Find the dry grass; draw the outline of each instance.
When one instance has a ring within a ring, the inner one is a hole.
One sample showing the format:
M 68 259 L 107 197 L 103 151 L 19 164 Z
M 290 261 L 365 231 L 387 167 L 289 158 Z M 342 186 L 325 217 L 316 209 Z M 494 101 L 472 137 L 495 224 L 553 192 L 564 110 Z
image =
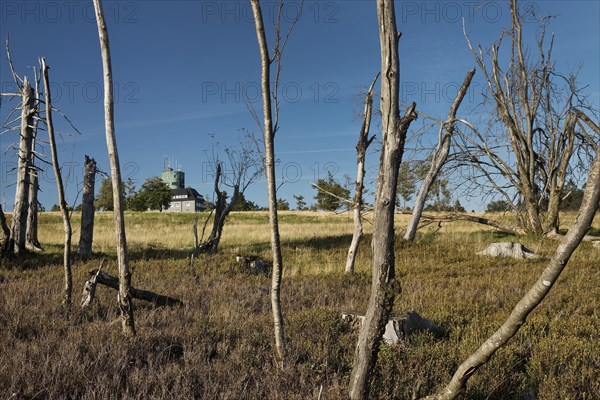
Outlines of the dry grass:
M 225 228 L 221 254 L 199 256 L 192 269 L 187 257 L 193 245 L 192 216 L 154 213 L 126 215 L 134 286 L 181 298 L 185 307 L 158 309 L 138 301 L 135 306 L 139 336 L 129 342 L 121 338 L 114 292 L 100 287 L 96 304 L 86 312 L 62 309 L 61 222 L 59 214 L 43 214 L 39 234 L 47 252 L 20 260 L 4 260 L 0 270 L 0 399 L 316 399 L 322 385 L 324 399 L 345 399 L 356 336 L 339 318 L 340 310 L 364 311 L 370 285 L 369 234 L 360 249 L 357 275 L 348 278 L 342 272 L 353 223 L 346 215 L 284 212 L 281 220 L 285 269 L 283 300 L 289 355 L 283 372 L 274 366 L 268 277 L 248 275 L 233 263 L 237 252 L 269 256 L 268 219 L 266 213 L 235 213 Z M 544 267 L 545 261 L 499 261 L 475 257 L 473 253 L 491 242 L 517 240 L 545 255 L 552 254 L 556 241 L 508 237 L 472 224 L 456 223 L 421 233 L 416 244 L 397 242 L 397 272 L 403 290 L 396 300 L 395 312 L 401 314 L 413 309 L 445 327 L 449 333 L 445 340 L 419 333 L 402 345 L 382 347 L 372 399 L 409 399 L 415 392 L 424 396 L 448 380 L 455 366 L 497 327 Z M 517 336 L 471 379 L 467 399 L 518 399 L 532 389 L 540 399 L 600 399 L 600 302 L 598 251 L 584 242 L 544 303 L 534 312 Z M 75 292 L 80 291 L 88 271 L 97 267 L 101 256 L 114 257 L 114 234 L 111 214 L 98 214 L 94 250 L 100 253 L 97 259 L 74 261 Z M 117 273 L 114 260 L 107 271 Z M 400 227 L 407 218 L 399 216 Z

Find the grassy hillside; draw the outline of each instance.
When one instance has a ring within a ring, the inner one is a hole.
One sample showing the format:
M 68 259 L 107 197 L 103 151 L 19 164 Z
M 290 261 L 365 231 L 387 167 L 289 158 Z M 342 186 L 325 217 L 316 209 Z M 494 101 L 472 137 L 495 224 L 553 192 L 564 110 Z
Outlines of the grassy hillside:
M 267 213 L 233 213 L 225 228 L 220 254 L 199 256 L 191 266 L 188 256 L 193 246 L 193 216 L 155 213 L 127 213 L 126 219 L 134 286 L 182 299 L 185 307 L 157 309 L 143 302 L 135 302 L 138 338 L 124 342 L 117 323 L 116 292 L 100 286 L 97 303 L 82 313 L 76 303 L 71 313 L 62 308 L 61 219 L 59 213 L 43 213 L 39 230 L 46 251 L 20 260 L 2 260 L 0 275 L 0 398 L 23 399 L 100 399 L 316 399 L 322 387 L 322 399 L 345 399 L 357 333 L 339 319 L 341 310 L 364 312 L 370 288 L 370 235 L 360 247 L 356 276 L 349 277 L 342 274 L 353 223 L 347 214 L 338 215 L 304 212 L 283 212 L 280 222 L 284 254 L 283 306 L 289 355 L 283 371 L 275 366 L 268 276 L 251 276 L 234 263 L 236 253 L 255 254 L 268 259 L 270 251 Z M 551 255 L 557 241 L 509 237 L 479 225 L 457 223 L 424 229 L 413 244 L 397 241 L 397 275 L 403 289 L 396 300 L 394 313 L 401 315 L 412 310 L 448 329 L 448 338 L 436 338 L 427 333 L 417 334 L 401 345 L 382 347 L 372 399 L 406 399 L 430 393 L 448 380 L 456 366 L 496 329 L 545 266 L 546 260 L 510 261 L 477 257 L 473 254 L 493 241 L 519 241 L 542 255 Z M 583 242 L 548 298 L 535 310 L 517 336 L 470 380 L 467 399 L 516 399 L 533 390 L 538 399 L 600 399 L 600 288 L 599 251 Z M 94 249 L 99 255 L 90 261 L 74 260 L 74 286 L 76 300 L 89 271 L 98 267 L 101 257 L 109 257 L 107 272 L 116 274 L 112 213 L 97 214 Z M 398 231 L 408 218 L 399 216 Z M 563 223 L 568 224 L 573 215 L 564 215 Z M 75 213 L 73 227 L 80 223 Z M 201 230 L 205 214 L 199 216 Z M 594 230 L 600 230 L 598 218 Z

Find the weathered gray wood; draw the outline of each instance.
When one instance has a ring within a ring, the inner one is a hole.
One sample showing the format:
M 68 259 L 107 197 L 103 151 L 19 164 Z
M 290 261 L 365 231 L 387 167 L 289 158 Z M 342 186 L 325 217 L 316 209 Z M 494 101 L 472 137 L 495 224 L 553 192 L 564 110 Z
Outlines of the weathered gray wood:
M 48 67 L 45 62 L 45 58 L 41 58 L 41 62 L 43 77 L 46 108 L 46 122 L 52 157 L 52 161 L 57 187 L 59 203 L 63 220 L 64 230 L 64 242 L 63 259 L 65 278 L 65 295 L 64 302 L 70 306 L 72 299 L 72 276 L 70 251 L 72 235 L 72 230 L 70 220 L 69 212 L 65 196 L 64 187 L 57 153 L 52 114 L 52 104 L 49 79 Z
M 95 192 L 95 180 L 97 169 L 96 160 L 85 155 L 84 164 L 84 171 L 81 218 L 80 237 L 78 248 L 78 253 L 84 257 L 90 257 L 92 254 L 92 250 L 94 226 L 95 210 L 94 204 Z
M 440 128 L 440 135 L 438 144 L 433 153 L 430 168 L 419 190 L 412 213 L 403 239 L 410 241 L 414 240 L 427 196 L 433 184 L 437 178 L 449 155 L 454 129 L 456 114 L 469 87 L 476 70 L 472 69 L 467 74 L 450 108 L 447 119 Z
M 571 256 L 582 240 L 592 223 L 600 202 L 600 153 L 597 152 L 590 171 L 584 194 L 582 204 L 574 223 L 560 243 L 548 265 L 534 284 L 521 300 L 517 304 L 501 327 L 492 335 L 458 367 L 450 382 L 440 391 L 434 395 L 427 397 L 428 400 L 450 400 L 455 399 L 464 392 L 467 381 L 473 374 L 493 356 L 495 352 L 507 343 L 518 331 L 525 322 L 527 317 L 544 299 L 558 279 L 568 262 Z
M 26 247 L 34 251 L 42 251 L 41 244 L 38 237 L 38 215 L 39 211 L 38 202 L 39 180 L 37 171 L 32 167 L 30 174 L 30 181 L 28 213 L 28 218 L 26 234 Z
M 31 143 L 33 136 L 33 118 L 36 110 L 35 105 L 35 97 L 33 89 L 25 75 L 23 82 L 23 86 L 21 90 L 22 99 L 19 154 L 17 168 L 17 177 L 16 188 L 10 239 L 12 246 L 12 250 L 16 255 L 26 250 L 26 236 L 28 212 L 30 178 L 31 152 Z
M 356 146 L 357 156 L 357 175 L 353 205 L 353 216 L 354 224 L 353 237 L 348 252 L 345 269 L 345 273 L 349 274 L 353 274 L 355 269 L 355 262 L 359 245 L 364 235 L 362 221 L 363 194 L 364 188 L 365 162 L 366 151 L 376 136 L 368 137 L 369 133 L 372 114 L 373 94 L 373 90 L 380 73 L 377 74 L 372 82 L 366 95 L 364 115 L 358 142 Z
M 84 289 L 82 295 L 82 308 L 85 308 L 91 305 L 95 298 L 96 288 L 98 284 L 101 284 L 116 290 L 119 291 L 119 279 L 107 273 L 100 270 L 95 270 L 90 272 L 90 276 L 84 285 Z M 181 306 L 184 304 L 181 300 L 167 296 L 162 295 L 146 290 L 137 289 L 132 286 L 130 289 L 130 293 L 132 298 L 145 301 L 152 303 L 158 307 L 167 306 Z
M 130 291 L 131 281 L 131 274 L 129 269 L 124 214 L 124 203 L 121 174 L 114 125 L 114 111 L 112 71 L 108 31 L 106 25 L 101 0 L 93 0 L 101 49 L 104 78 L 104 104 L 106 137 L 112 180 L 115 226 L 117 249 L 117 256 L 119 268 L 119 282 L 118 303 L 121 314 L 122 330 L 127 335 L 132 336 L 136 334 L 133 308 Z
M 35 165 L 35 155 L 36 143 L 38 132 L 39 118 L 34 118 L 33 127 L 33 137 L 31 143 L 30 183 L 28 201 L 28 216 L 26 234 L 26 247 L 34 251 L 42 251 L 38 236 L 38 198 L 39 186 L 38 171 Z M 37 78 L 37 72 L 35 72 L 36 77 L 35 82 L 36 111 L 39 113 L 39 101 L 40 97 L 39 82 Z M 35 67 L 33 71 L 38 71 Z
M 540 257 L 540 255 L 536 254 L 524 246 L 520 243 L 506 242 L 497 242 L 491 244 L 482 251 L 476 252 L 477 255 L 494 257 L 501 258 L 528 259 L 535 259 Z
M 227 201 L 227 196 L 226 192 L 220 190 L 219 184 L 222 174 L 222 169 L 221 164 L 217 162 L 215 170 L 214 191 L 217 197 L 215 204 L 213 226 L 211 233 L 206 242 L 196 246 L 196 253 L 203 251 L 209 251 L 212 253 L 216 253 L 221 239 L 224 225 L 227 217 L 235 205 L 239 198 L 240 190 L 239 184 L 233 184 L 233 191 L 228 204 Z
M 426 330 L 439 337 L 447 335 L 445 330 L 433 322 L 420 316 L 416 311 L 411 311 L 403 317 L 393 317 L 388 319 L 382 338 L 385 343 L 390 344 L 396 344 L 404 340 L 413 333 Z M 348 313 L 342 313 L 342 319 L 350 323 L 358 325 L 358 328 L 362 328 L 366 316 L 350 312 Z
M 399 292 L 399 284 L 395 277 L 394 242 L 394 216 L 398 171 L 402 158 L 407 131 L 411 122 L 417 118 L 414 102 L 407 110 L 402 119 L 399 113 L 399 65 L 398 46 L 400 35 L 396 28 L 395 12 L 393 0 L 377 0 L 377 11 L 379 26 L 381 53 L 381 97 L 382 145 L 374 208 L 372 249 L 373 255 L 371 292 L 367 309 L 364 326 L 359 335 L 349 385 L 350 399 L 361 400 L 368 398 L 369 382 L 374 369 L 382 336 L 391 312 L 395 295 Z

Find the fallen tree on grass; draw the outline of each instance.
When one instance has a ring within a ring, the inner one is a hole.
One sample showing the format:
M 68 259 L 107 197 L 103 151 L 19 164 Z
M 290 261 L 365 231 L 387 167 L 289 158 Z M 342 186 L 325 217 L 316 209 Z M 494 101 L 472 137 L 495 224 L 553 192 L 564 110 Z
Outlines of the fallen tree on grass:
M 82 295 L 82 308 L 85 308 L 91 305 L 95 298 L 97 285 L 101 284 L 118 291 L 119 289 L 119 279 L 98 269 L 91 271 L 89 279 L 86 281 Z M 183 302 L 178 299 L 162 295 L 149 291 L 133 288 L 135 287 L 131 286 L 129 292 L 132 298 L 149 302 L 152 302 L 156 307 L 167 306 L 182 306 Z

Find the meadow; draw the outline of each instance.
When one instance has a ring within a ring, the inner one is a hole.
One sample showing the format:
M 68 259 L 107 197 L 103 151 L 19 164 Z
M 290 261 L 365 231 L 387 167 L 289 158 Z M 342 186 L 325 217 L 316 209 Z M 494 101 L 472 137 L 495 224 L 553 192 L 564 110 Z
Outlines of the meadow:
M 95 304 L 83 312 L 78 305 L 79 294 L 90 271 L 99 267 L 102 257 L 110 260 L 104 270 L 117 276 L 112 213 L 97 213 L 94 246 L 95 256 L 87 261 L 74 256 L 74 302 L 70 310 L 61 305 L 63 277 L 62 262 L 62 221 L 59 213 L 42 213 L 38 232 L 45 252 L 20 259 L 4 259 L 0 268 L 0 399 L 345 399 L 357 333 L 339 317 L 343 311 L 365 312 L 370 286 L 370 223 L 365 223 L 367 234 L 360 248 L 355 276 L 346 276 L 343 271 L 353 223 L 348 213 L 281 212 L 280 223 L 284 262 L 282 300 L 286 332 L 287 355 L 283 370 L 275 363 L 268 276 L 251 275 L 234 261 L 237 254 L 256 255 L 270 260 L 268 216 L 265 212 L 233 212 L 225 226 L 219 254 L 189 258 L 194 246 L 193 215 L 157 213 L 125 213 L 133 286 L 181 299 L 185 306 L 157 308 L 146 302 L 134 302 L 138 337 L 125 340 L 117 320 L 116 291 L 99 286 Z M 382 345 L 373 384 L 371 399 L 411 399 L 430 394 L 449 380 L 456 367 L 501 324 L 515 304 L 534 282 L 558 244 L 557 240 L 510 236 L 472 223 L 458 222 L 424 228 L 412 244 L 396 238 L 396 272 L 402 289 L 395 302 L 394 313 L 399 316 L 413 310 L 446 329 L 447 337 L 436 337 L 427 332 L 417 333 L 398 345 Z M 599 250 L 583 242 L 548 297 L 531 315 L 514 339 L 469 381 L 466 399 L 600 399 L 600 287 Z M 545 257 L 533 260 L 501 260 L 477 256 L 473 253 L 496 241 L 518 241 Z M 73 216 L 75 251 L 78 240 L 79 214 Z M 407 223 L 407 216 L 397 216 L 397 233 Z M 563 225 L 568 226 L 574 215 L 562 215 Z M 600 218 L 595 218 L 594 233 L 600 232 Z M 206 213 L 199 215 L 200 229 Z

